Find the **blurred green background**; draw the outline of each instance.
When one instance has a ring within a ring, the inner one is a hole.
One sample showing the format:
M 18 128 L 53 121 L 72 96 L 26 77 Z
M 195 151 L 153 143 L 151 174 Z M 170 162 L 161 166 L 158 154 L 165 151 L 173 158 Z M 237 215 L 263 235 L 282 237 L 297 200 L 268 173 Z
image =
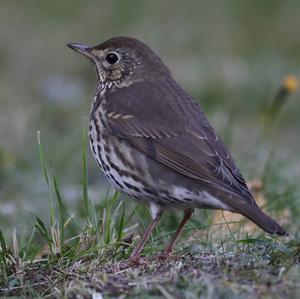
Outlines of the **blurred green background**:
M 0 227 L 5 233 L 30 221 L 32 212 L 42 217 L 48 214 L 48 193 L 40 167 L 36 134 L 40 129 L 42 142 L 50 154 L 67 204 L 75 211 L 81 196 L 81 155 L 82 131 L 87 128 L 90 105 L 95 89 L 96 78 L 92 66 L 82 57 L 72 52 L 64 45 L 68 42 L 80 42 L 95 45 L 113 36 L 124 35 L 137 37 L 146 43 L 159 54 L 171 70 L 175 78 L 198 99 L 212 123 L 228 145 L 240 168 L 247 178 L 261 178 L 265 172 L 266 163 L 272 151 L 272 167 L 278 175 L 276 185 L 268 187 L 281 192 L 289 184 L 296 184 L 300 178 L 300 144 L 299 93 L 291 97 L 272 126 L 272 130 L 264 131 L 262 116 L 263 111 L 278 89 L 282 78 L 289 74 L 300 75 L 300 41 L 299 37 L 300 19 L 300 0 L 207 1 L 81 1 L 77 0 L 59 1 L 9 1 L 0 2 Z M 101 199 L 109 187 L 89 154 L 89 170 L 90 196 L 96 201 Z

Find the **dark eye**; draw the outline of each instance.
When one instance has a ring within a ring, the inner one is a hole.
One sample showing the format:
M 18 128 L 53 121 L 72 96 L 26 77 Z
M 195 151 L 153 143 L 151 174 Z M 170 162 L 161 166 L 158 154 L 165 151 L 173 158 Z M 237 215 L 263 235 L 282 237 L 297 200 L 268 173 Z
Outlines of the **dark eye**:
M 113 53 L 108 53 L 106 57 L 106 61 L 110 64 L 113 64 L 117 62 L 119 58 L 117 54 Z

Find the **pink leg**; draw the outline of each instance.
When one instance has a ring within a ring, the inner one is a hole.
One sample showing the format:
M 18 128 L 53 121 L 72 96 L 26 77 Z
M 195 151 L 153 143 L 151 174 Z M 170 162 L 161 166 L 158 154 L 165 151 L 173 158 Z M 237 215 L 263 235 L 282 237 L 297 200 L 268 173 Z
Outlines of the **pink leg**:
M 168 257 L 172 251 L 174 246 L 181 234 L 185 225 L 190 219 L 194 211 L 195 210 L 191 208 L 184 210 L 184 216 L 177 230 L 172 238 L 170 242 L 165 248 L 161 256 L 159 257 Z
M 143 249 L 145 244 L 153 230 L 161 218 L 162 212 L 161 210 L 155 217 L 149 225 L 144 233 L 143 237 L 141 239 L 134 250 L 130 258 L 129 257 L 129 261 L 134 263 L 138 263 L 140 259 L 140 255 Z

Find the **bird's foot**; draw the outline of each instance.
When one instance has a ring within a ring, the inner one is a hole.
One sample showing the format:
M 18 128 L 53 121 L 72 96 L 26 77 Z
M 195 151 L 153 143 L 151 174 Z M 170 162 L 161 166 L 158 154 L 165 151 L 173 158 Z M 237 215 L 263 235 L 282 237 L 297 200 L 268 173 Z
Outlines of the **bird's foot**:
M 155 259 L 161 260 L 165 260 L 169 258 L 171 256 L 170 253 L 164 252 L 161 253 L 155 256 L 157 258 Z
M 131 256 L 129 259 L 120 263 L 120 269 L 124 269 L 132 267 L 144 266 L 148 264 L 148 263 L 139 256 Z
M 159 260 L 164 261 L 168 259 L 177 261 L 181 259 L 181 257 L 176 255 L 171 254 L 171 252 L 167 251 L 165 251 L 155 256 L 155 258 Z

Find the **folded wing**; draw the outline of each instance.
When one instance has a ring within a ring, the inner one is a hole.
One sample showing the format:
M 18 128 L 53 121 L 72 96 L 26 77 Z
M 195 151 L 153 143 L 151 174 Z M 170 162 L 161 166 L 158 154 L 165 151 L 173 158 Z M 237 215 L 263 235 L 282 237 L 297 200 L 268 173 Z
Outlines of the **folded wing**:
M 223 193 L 221 200 L 233 210 L 244 215 L 269 233 L 286 234 L 285 230 L 272 219 L 259 209 L 232 157 L 224 144 L 209 123 L 200 107 L 173 79 L 169 81 L 149 80 L 132 85 L 124 89 L 117 90 L 109 94 L 109 99 L 106 103 L 108 123 L 113 133 L 121 138 L 125 139 L 134 147 L 141 152 L 177 172 L 198 182 L 203 185 Z

